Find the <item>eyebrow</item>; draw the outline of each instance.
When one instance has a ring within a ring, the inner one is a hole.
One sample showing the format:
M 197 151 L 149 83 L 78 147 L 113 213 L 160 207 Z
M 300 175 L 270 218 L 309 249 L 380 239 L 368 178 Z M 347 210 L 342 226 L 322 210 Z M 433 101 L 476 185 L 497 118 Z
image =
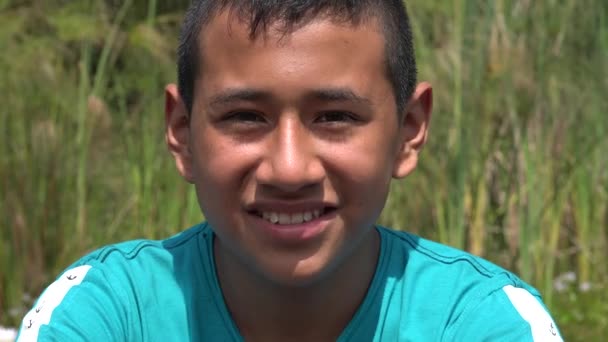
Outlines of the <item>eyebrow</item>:
M 236 102 L 247 101 L 251 102 L 266 101 L 270 100 L 272 97 L 270 93 L 260 90 L 249 88 L 236 88 L 234 89 L 229 89 L 215 95 L 210 99 L 209 104 L 211 106 L 219 106 L 228 104 Z
M 371 101 L 368 99 L 355 93 L 354 91 L 349 88 L 344 88 L 341 87 L 337 88 L 328 88 L 316 89 L 310 92 L 307 97 L 316 100 L 326 102 L 354 102 L 367 105 L 371 105 Z
M 209 102 L 209 106 L 220 106 L 238 102 L 269 102 L 273 100 L 274 96 L 269 92 L 253 88 L 236 88 L 232 89 L 228 89 L 212 97 Z M 334 88 L 326 88 L 314 89 L 308 92 L 304 97 L 307 100 L 313 100 L 323 102 L 353 102 L 370 106 L 372 102 L 368 99 L 355 93 L 352 89 L 343 87 L 336 87 Z

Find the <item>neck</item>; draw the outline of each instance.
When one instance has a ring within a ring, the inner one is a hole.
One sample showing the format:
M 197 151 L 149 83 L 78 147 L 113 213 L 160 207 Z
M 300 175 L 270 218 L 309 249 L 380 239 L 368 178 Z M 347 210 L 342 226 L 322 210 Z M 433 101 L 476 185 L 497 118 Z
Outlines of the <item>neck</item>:
M 227 306 L 242 336 L 248 341 L 312 341 L 335 341 L 350 321 L 364 299 L 375 272 L 380 246 L 378 232 L 373 228 L 359 246 L 332 272 L 316 282 L 306 286 L 287 286 L 275 283 L 263 277 L 240 262 L 237 257 L 224 250 L 220 243 L 216 238 L 215 247 L 217 271 L 220 284 Z

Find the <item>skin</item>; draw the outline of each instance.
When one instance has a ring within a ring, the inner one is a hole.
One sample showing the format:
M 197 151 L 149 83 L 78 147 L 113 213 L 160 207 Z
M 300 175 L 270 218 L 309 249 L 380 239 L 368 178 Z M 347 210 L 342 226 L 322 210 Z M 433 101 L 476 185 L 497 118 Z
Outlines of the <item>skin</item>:
M 393 91 L 385 75 L 383 35 L 376 20 L 371 19 L 355 25 L 335 23 L 325 18 L 316 19 L 288 34 L 272 26 L 252 41 L 247 25 L 226 13 L 220 13 L 204 29 L 199 38 L 202 47 L 201 72 L 196 82 L 193 109 L 189 115 L 174 83 L 166 87 L 166 140 L 181 175 L 195 186 L 201 208 L 217 236 L 214 248 L 218 276 L 226 303 L 241 334 L 249 341 L 335 340 L 346 326 L 362 301 L 373 276 L 379 251 L 379 238 L 373 226 L 384 206 L 392 178 L 403 178 L 416 168 L 419 152 L 426 139 L 432 104 L 432 90 L 428 83 L 419 84 L 402 114 L 397 114 Z M 314 207 L 323 207 L 330 211 L 300 233 L 282 239 L 268 233 L 268 223 L 255 215 L 257 211 L 300 212 Z

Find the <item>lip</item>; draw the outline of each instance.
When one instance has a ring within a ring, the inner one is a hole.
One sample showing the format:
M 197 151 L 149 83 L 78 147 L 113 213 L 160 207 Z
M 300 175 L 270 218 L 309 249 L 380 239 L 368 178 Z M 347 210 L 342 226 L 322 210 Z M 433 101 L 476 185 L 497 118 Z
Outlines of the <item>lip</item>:
M 332 219 L 335 218 L 337 210 L 331 210 L 310 221 L 297 224 L 281 225 L 272 223 L 260 217 L 249 210 L 247 213 L 251 228 L 255 230 L 272 241 L 279 244 L 301 244 L 315 239 L 322 235 L 329 225 Z M 296 212 L 300 210 L 304 211 L 309 209 L 297 209 L 289 210 L 286 208 L 279 208 L 275 206 L 273 210 L 284 212 Z

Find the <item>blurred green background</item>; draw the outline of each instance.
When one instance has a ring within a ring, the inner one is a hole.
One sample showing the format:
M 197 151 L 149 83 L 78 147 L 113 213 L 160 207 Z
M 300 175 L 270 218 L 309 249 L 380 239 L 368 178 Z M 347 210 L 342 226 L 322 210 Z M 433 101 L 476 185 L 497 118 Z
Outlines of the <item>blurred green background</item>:
M 500 0 L 408 1 L 421 79 L 433 82 L 436 101 L 429 143 L 422 154 L 420 168 L 406 180 L 395 184 L 380 222 L 479 254 L 513 271 L 539 289 L 567 340 L 598 341 L 608 334 L 608 105 L 608 2 L 601 0 Z M 36 1 L 0 0 L 0 291 L 0 325 L 16 326 L 37 295 L 60 271 L 83 254 L 104 244 L 132 238 L 163 238 L 202 220 L 192 189 L 179 178 L 163 141 L 163 85 L 175 81 L 175 55 L 179 23 L 189 0 L 56 0 Z

